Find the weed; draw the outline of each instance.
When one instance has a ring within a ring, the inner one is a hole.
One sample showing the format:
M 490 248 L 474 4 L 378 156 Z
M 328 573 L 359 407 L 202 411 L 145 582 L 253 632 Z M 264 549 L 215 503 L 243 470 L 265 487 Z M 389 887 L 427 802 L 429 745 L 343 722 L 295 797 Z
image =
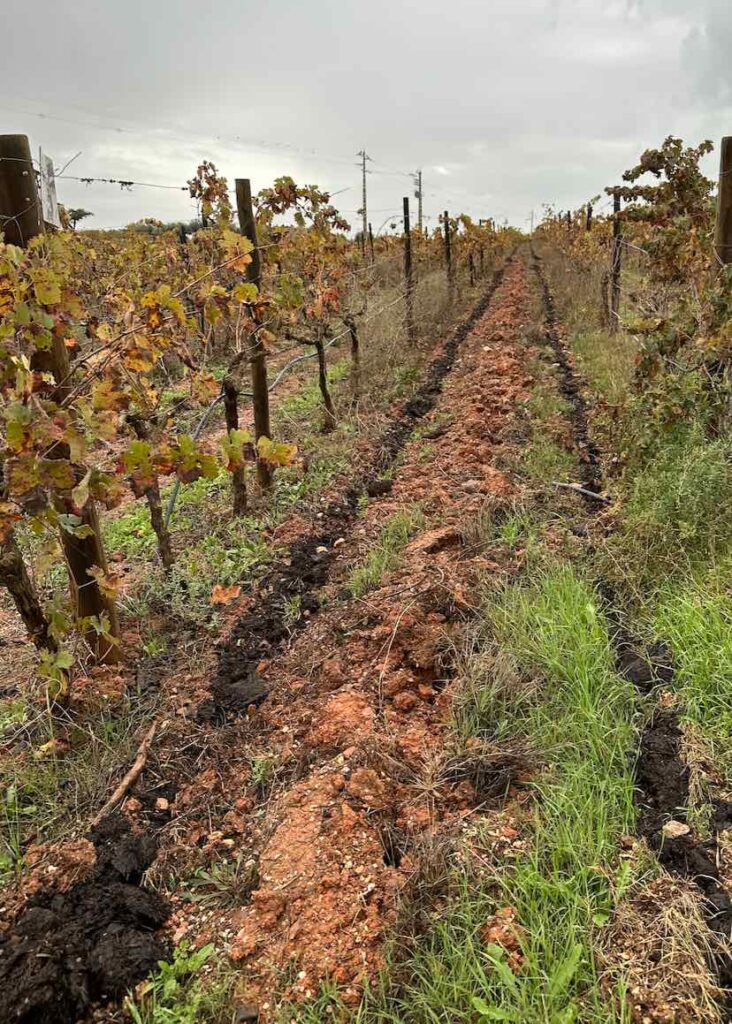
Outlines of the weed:
M 393 386 L 391 390 L 391 397 L 395 399 L 402 398 L 412 390 L 419 376 L 419 368 L 415 366 L 400 366 L 396 368 L 393 377 Z
M 539 487 L 548 488 L 554 480 L 566 481 L 576 473 L 576 458 L 573 453 L 543 433 L 537 430 L 527 448 L 522 454 L 520 462 L 520 471 Z
M 0 764 L 0 791 L 3 795 L 0 811 L 0 855 L 16 862 L 29 842 L 48 842 L 65 833 L 76 818 L 84 818 L 108 796 L 110 781 L 130 759 L 137 747 L 136 730 L 143 725 L 151 710 L 150 704 L 131 697 L 113 710 L 97 711 L 93 720 L 69 724 L 66 730 L 68 746 L 60 753 L 47 753 L 41 749 L 53 735 L 47 722 L 41 722 L 33 730 L 30 757 L 20 759 L 8 757 Z
M 396 567 L 400 553 L 409 542 L 413 535 L 424 526 L 424 515 L 420 507 L 395 513 L 385 524 L 374 547 L 370 552 L 364 564 L 352 573 L 348 587 L 354 597 L 359 598 L 378 585 L 386 573 Z
M 611 336 L 605 331 L 581 331 L 573 336 L 572 347 L 577 356 L 580 369 L 592 387 L 598 391 L 606 401 L 614 405 L 623 402 L 627 396 L 635 368 L 635 360 L 638 350 L 638 344 L 636 340 L 621 331 Z
M 0 702 L 0 737 L 8 730 L 15 726 L 22 725 L 27 721 L 28 715 L 28 704 L 24 698 L 18 697 L 16 699 Z
M 147 657 L 155 660 L 162 657 L 168 652 L 169 646 L 169 640 L 167 636 L 153 631 L 142 644 L 142 648 Z
M 250 767 L 250 778 L 252 783 L 263 797 L 275 779 L 278 765 L 276 756 L 268 753 L 252 755 Z
M 206 985 L 202 984 L 200 975 L 209 965 L 214 953 L 214 947 L 208 944 L 197 951 L 191 951 L 187 943 L 183 941 L 175 950 L 171 963 L 159 962 L 159 971 L 125 1000 L 125 1008 L 135 1024 L 222 1024 L 230 1018 L 233 975 L 224 968 L 208 972 L 212 975 Z
M 22 850 L 22 840 L 23 836 L 22 815 L 28 816 L 35 813 L 35 807 L 21 807 L 18 798 L 17 784 L 10 784 L 2 796 L 2 803 L 0 807 L 0 885 L 4 885 L 20 872 L 23 863 Z
M 296 594 L 288 598 L 284 607 L 283 617 L 285 625 L 289 628 L 293 628 L 300 619 L 302 607 L 302 595 Z
M 334 983 L 325 980 L 320 986 L 318 991 L 310 1001 L 296 1005 L 288 1002 L 281 1003 L 277 1010 L 275 1020 L 277 1024 L 322 1024 L 325 1020 L 334 1022 L 345 1020 L 349 1015 L 347 1008 L 342 1000 L 337 987 Z
M 239 855 L 233 860 L 216 863 L 208 869 L 200 868 L 184 883 L 181 899 L 187 902 L 196 903 L 207 909 L 235 909 L 246 904 L 259 881 L 259 877 L 256 862 Z

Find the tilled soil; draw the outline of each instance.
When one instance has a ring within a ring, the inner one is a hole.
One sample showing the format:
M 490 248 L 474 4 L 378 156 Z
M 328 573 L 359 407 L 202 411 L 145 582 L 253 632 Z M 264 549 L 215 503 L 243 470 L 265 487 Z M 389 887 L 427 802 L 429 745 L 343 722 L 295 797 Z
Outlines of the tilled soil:
M 445 832 L 453 833 L 480 807 L 498 806 L 521 766 L 517 756 L 478 742 L 469 751 L 452 745 L 448 725 L 452 695 L 452 645 L 479 602 L 477 582 L 488 571 L 501 572 L 468 537 L 468 526 L 483 511 L 509 501 L 516 484 L 495 466 L 515 433 L 515 412 L 532 385 L 516 330 L 524 313 L 526 277 L 522 262 L 510 267 L 489 308 L 449 358 L 454 368 L 425 410 L 421 435 L 407 442 L 391 487 L 355 519 L 356 529 L 323 543 L 331 562 L 329 581 L 318 595 L 320 608 L 286 646 L 256 666 L 267 695 L 248 721 L 260 738 L 260 755 L 273 759 L 284 780 L 263 804 L 254 799 L 246 779 L 225 778 L 222 784 L 235 797 L 213 843 L 246 843 L 257 852 L 259 881 L 248 906 L 220 915 L 205 926 L 231 937 L 231 955 L 243 965 L 250 992 L 266 1020 L 272 988 L 277 984 L 283 997 L 298 998 L 314 992 L 325 977 L 339 982 L 347 1000 L 357 1000 L 362 985 L 382 967 L 384 941 L 395 925 L 399 895 L 418 867 L 418 847 Z M 426 524 L 403 551 L 399 565 L 359 601 L 346 596 L 344 584 L 393 514 L 420 505 Z M 210 798 L 210 778 L 196 781 L 179 794 L 178 805 L 191 811 Z M 173 920 L 179 934 L 195 933 L 202 925 L 182 907 Z M 281 966 L 296 964 L 295 978 L 282 984 Z
M 83 869 L 64 870 L 72 843 L 52 847 L 24 890 L 14 925 L 4 933 L 1 966 L 5 1020 L 54 1024 L 80 1017 L 97 1001 L 118 1001 L 170 948 L 156 933 L 169 914 L 169 904 L 142 883 L 142 873 L 161 849 L 152 869 L 159 877 L 180 864 L 247 857 L 259 862 L 250 906 L 227 913 L 204 914 L 173 896 L 172 942 L 187 934 L 197 941 L 228 936 L 266 1019 L 266 995 L 283 965 L 296 961 L 300 969 L 289 994 L 302 995 L 327 976 L 342 981 L 353 997 L 381 965 L 383 939 L 395 918 L 397 895 L 413 871 L 412 837 L 459 819 L 505 789 L 516 767 L 509 756 L 485 749 L 452 759 L 441 750 L 449 698 L 449 626 L 472 612 L 472 582 L 487 560 L 466 544 L 461 523 L 492 501 L 511 495 L 512 482 L 491 465 L 519 401 L 531 382 L 512 343 L 525 276 L 522 264 L 514 264 L 486 314 L 499 274 L 470 319 L 453 334 L 427 373 L 424 385 L 383 437 L 375 457 L 346 497 L 334 500 L 314 526 L 293 535 L 287 560 L 241 601 L 242 610 L 219 649 L 218 671 L 207 657 L 196 675 L 162 681 L 170 706 L 146 771 L 118 814 L 84 842 Z M 343 601 L 343 581 L 389 515 L 420 502 L 430 525 L 407 547 L 402 566 L 362 601 Z M 238 754 L 239 744 L 256 745 L 260 756 L 277 762 L 277 787 L 255 780 L 252 757 Z M 431 420 L 431 440 L 407 441 L 417 422 Z M 380 475 L 404 449 L 394 484 Z M 119 856 L 134 848 L 136 864 L 120 869 Z M 301 599 L 296 621 L 285 615 L 291 597 Z M 374 498 L 362 515 L 358 500 L 361 494 Z M 431 462 L 423 462 L 428 442 Z

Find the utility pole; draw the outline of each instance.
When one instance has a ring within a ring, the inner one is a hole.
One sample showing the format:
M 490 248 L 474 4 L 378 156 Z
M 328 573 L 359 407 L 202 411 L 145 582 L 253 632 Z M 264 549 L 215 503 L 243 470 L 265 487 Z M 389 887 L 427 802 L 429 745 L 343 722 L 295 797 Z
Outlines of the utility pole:
M 422 177 L 422 170 L 420 169 L 415 172 L 415 197 L 418 201 L 418 230 L 421 237 L 423 230 L 423 200 Z
M 257 331 L 251 336 L 249 356 L 253 397 L 253 409 L 256 441 L 263 437 L 271 438 L 269 398 L 265 349 Z M 261 288 L 261 263 L 257 240 L 256 224 L 253 211 L 250 179 L 235 179 L 238 217 L 242 234 L 247 237 L 254 247 L 251 253 L 251 262 L 246 269 L 248 281 Z M 272 486 L 272 473 L 266 462 L 257 459 L 257 476 L 261 487 L 265 489 Z
M 368 232 L 367 197 L 367 173 L 366 162 L 371 159 L 364 148 L 356 154 L 361 157 L 362 183 L 362 206 L 361 210 L 362 216 L 362 253 L 365 261 L 366 256 L 366 243 Z
M 732 136 L 723 137 L 721 145 L 719 183 L 718 191 L 714 242 L 716 258 L 720 265 L 727 265 L 732 263 Z

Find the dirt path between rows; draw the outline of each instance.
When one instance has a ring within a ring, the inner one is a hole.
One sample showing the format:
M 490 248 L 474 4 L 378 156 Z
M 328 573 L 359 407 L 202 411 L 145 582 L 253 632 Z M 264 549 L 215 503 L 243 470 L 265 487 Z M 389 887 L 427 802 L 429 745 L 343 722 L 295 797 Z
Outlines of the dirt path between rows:
M 266 1021 L 275 984 L 282 997 L 303 998 L 328 977 L 340 983 L 351 1002 L 382 965 L 384 941 L 395 924 L 398 898 L 414 874 L 420 844 L 461 822 L 507 789 L 516 765 L 480 742 L 467 752 L 446 744 L 451 698 L 451 642 L 478 604 L 477 575 L 495 568 L 470 541 L 470 523 L 492 504 L 510 498 L 514 485 L 495 465 L 499 455 L 512 442 L 515 410 L 532 386 L 516 339 L 526 285 L 526 267 L 516 260 L 488 304 L 501 274 L 467 323 L 452 336 L 428 371 L 423 388 L 387 431 L 376 457 L 347 496 L 332 503 L 307 531 L 290 539 L 290 557 L 231 613 L 231 633 L 220 646 L 218 671 L 207 656 L 199 671 L 163 684 L 172 709 L 142 778 L 119 813 L 87 839 L 61 845 L 33 877 L 15 926 L 2 937 L 3 1020 L 65 1022 L 107 996 L 117 1001 L 165 949 L 152 934 L 171 911 L 162 939 L 214 940 L 242 964 L 248 995 Z M 418 507 L 425 519 L 394 570 L 358 601 L 344 593 L 344 584 L 392 516 Z M 233 909 L 207 909 L 184 900 L 180 884 L 165 898 L 147 889 L 146 876 L 159 885 L 201 864 L 245 863 L 249 879 Z M 222 689 L 254 681 L 260 690 L 222 701 Z M 286 614 L 293 598 L 301 598 L 294 620 Z M 392 482 L 380 477 L 397 458 Z M 273 767 L 266 780 L 256 768 L 265 763 Z
M 420 436 L 408 441 L 389 492 L 367 506 L 350 536 L 330 540 L 338 559 L 320 596 L 321 610 L 281 654 L 259 668 L 269 693 L 254 717 L 264 752 L 292 779 L 257 809 L 260 817 L 252 821 L 251 794 L 235 803 L 227 826 L 218 832 L 221 844 L 233 840 L 258 849 L 258 882 L 248 906 L 210 920 L 202 937 L 199 923 L 182 910 L 175 914 L 178 934 L 197 934 L 199 939 L 217 934 L 231 937 L 231 955 L 245 966 L 250 995 L 265 1021 L 271 1007 L 268 997 L 279 975 L 280 996 L 298 999 L 317 992 L 318 984 L 329 977 L 342 986 L 346 1002 L 357 1000 L 365 980 L 382 967 L 384 943 L 396 923 L 398 897 L 415 875 L 420 847 L 444 831 L 455 832 L 476 809 L 504 796 L 516 766 L 506 754 L 477 741 L 469 751 L 456 749 L 448 727 L 452 699 L 451 647 L 479 602 L 478 576 L 502 568 L 488 561 L 470 541 L 471 522 L 514 492 L 514 482 L 495 467 L 506 446 L 511 446 L 517 405 L 528 398 L 532 380 L 516 342 L 527 280 L 523 263 L 512 263 L 486 314 L 466 338 L 433 410 L 422 421 Z M 406 546 L 400 565 L 360 600 L 347 599 L 342 586 L 388 521 L 405 510 L 420 507 L 426 526 Z M 206 787 L 213 780 L 204 778 L 178 797 L 182 806 L 207 798 Z M 229 777 L 223 786 L 247 794 L 247 779 Z M 290 983 L 282 984 L 281 968 L 295 964 Z

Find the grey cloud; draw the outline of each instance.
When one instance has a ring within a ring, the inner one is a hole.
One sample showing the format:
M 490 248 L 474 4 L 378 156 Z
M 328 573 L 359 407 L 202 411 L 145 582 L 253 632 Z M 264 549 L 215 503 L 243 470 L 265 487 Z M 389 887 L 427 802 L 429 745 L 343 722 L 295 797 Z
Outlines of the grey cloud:
M 282 172 L 346 192 L 336 198 L 353 222 L 360 198 L 355 152 L 365 145 L 374 158 L 368 193 L 374 226 L 398 212 L 402 195 L 412 192 L 410 178 L 393 173 L 425 167 L 426 210 L 433 219 L 446 205 L 481 217 L 499 213 L 520 224 L 544 201 L 575 206 L 613 180 L 646 148 L 672 132 L 696 138 L 726 133 L 732 98 L 728 65 L 732 14 L 721 0 L 621 0 L 317 0 L 255 4 L 249 0 L 211 0 L 207 6 L 188 0 L 126 0 L 125 5 L 89 0 L 67 2 L 5 0 L 3 13 L 4 61 L 0 70 L 2 131 L 26 131 L 60 162 L 82 149 L 75 172 L 183 184 L 201 157 L 210 156 L 230 177 L 250 175 L 258 188 Z M 93 209 L 99 224 L 120 224 L 144 215 L 188 217 L 191 203 L 183 193 L 151 189 L 122 194 L 111 186 L 90 187 L 59 182 L 63 200 Z M 25 41 L 32 36 L 37 51 L 29 77 Z M 73 122 L 36 118 L 20 111 L 51 114 Z

